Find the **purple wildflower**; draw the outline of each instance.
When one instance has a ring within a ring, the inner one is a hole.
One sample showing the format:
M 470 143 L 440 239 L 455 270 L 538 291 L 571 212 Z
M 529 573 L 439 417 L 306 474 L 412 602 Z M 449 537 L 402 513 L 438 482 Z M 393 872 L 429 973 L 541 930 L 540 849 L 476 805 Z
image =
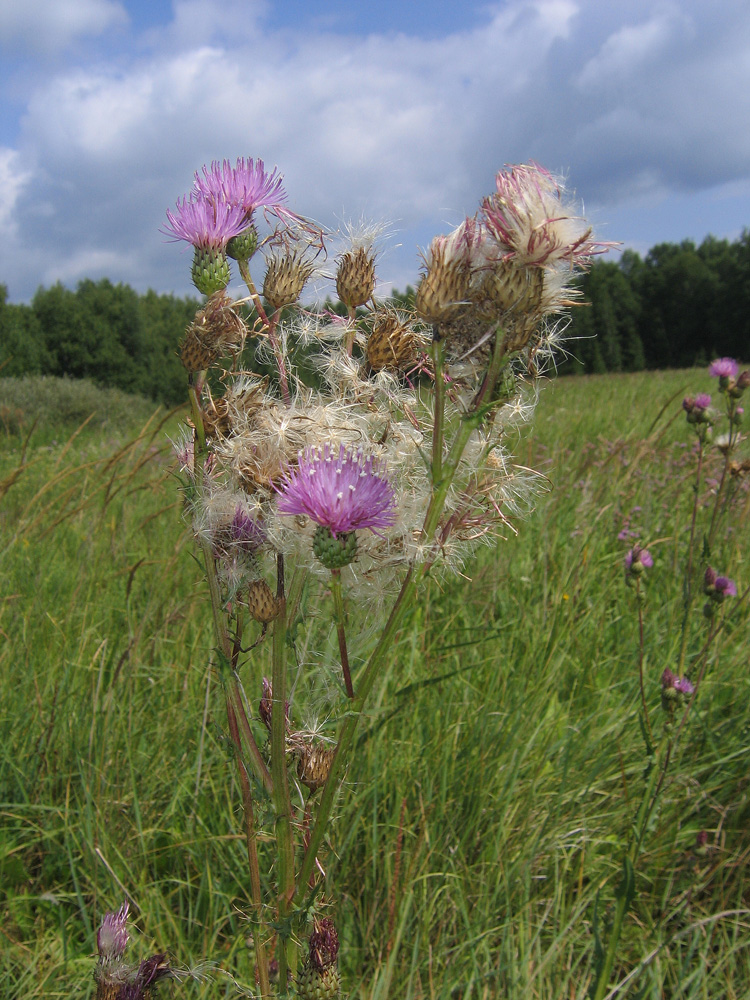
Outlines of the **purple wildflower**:
M 385 465 L 369 455 L 365 457 L 361 450 L 354 453 L 341 444 L 337 455 L 328 443 L 321 449 L 309 446 L 299 458 L 297 468 L 286 473 L 282 480 L 277 508 L 279 513 L 287 515 L 307 515 L 319 525 L 327 527 L 334 537 L 357 529 L 368 528 L 376 533 L 394 523 L 396 516 L 396 501 L 394 491 L 385 474 Z
M 112 961 L 122 958 L 127 946 L 129 938 L 126 925 L 129 908 L 127 900 L 118 911 L 105 913 L 97 933 L 97 947 L 101 961 Z
M 625 555 L 625 566 L 627 574 L 640 574 L 644 568 L 653 568 L 653 558 L 648 549 L 635 546 Z
M 715 581 L 714 585 L 716 593 L 723 598 L 729 596 L 737 596 L 737 590 L 735 582 L 729 578 L 724 576 L 718 576 Z
M 711 403 L 711 396 L 705 393 L 701 393 L 696 396 L 694 403 L 695 408 L 704 411 L 710 407 Z
M 680 678 L 667 667 L 661 676 L 662 698 L 668 703 L 673 700 L 679 695 L 688 696 L 694 693 L 694 685 L 686 678 Z
M 221 165 L 218 161 L 213 161 L 210 168 L 203 166 L 203 177 L 196 171 L 195 178 L 195 188 L 201 197 L 211 202 L 224 202 L 229 205 L 242 208 L 245 218 L 245 226 L 249 222 L 254 210 L 259 207 L 267 207 L 276 212 L 286 200 L 287 195 L 283 187 L 282 178 L 278 173 L 276 167 L 269 175 L 265 171 L 263 160 L 238 158 L 235 168 L 225 159 Z
M 737 361 L 729 357 L 725 357 L 713 361 L 709 367 L 709 376 L 721 378 L 734 378 L 738 373 L 739 367 Z
M 178 200 L 175 213 L 167 209 L 168 224 L 162 231 L 176 241 L 183 240 L 202 250 L 223 251 L 228 241 L 242 232 L 246 225 L 243 207 L 225 202 L 212 202 L 202 198 L 184 197 L 181 202 Z

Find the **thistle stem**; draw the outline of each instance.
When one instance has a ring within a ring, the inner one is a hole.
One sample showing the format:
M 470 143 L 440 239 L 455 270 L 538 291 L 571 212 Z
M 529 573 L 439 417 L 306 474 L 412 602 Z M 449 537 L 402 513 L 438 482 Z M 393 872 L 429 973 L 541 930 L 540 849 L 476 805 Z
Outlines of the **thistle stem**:
M 271 770 L 273 781 L 273 800 L 278 861 L 278 879 L 277 890 L 278 920 L 282 928 L 280 935 L 282 946 L 278 955 L 280 983 L 286 988 L 288 973 L 296 975 L 296 946 L 289 930 L 286 926 L 295 885 L 292 811 L 286 762 L 286 622 L 286 599 L 284 591 L 284 567 L 283 556 L 279 555 L 277 559 L 277 597 L 281 610 L 273 625 L 273 645 L 271 747 Z
M 298 889 L 306 887 L 312 874 L 330 816 L 339 782 L 339 776 L 343 770 L 368 697 L 387 656 L 391 654 L 396 635 L 402 624 L 408 609 L 412 606 L 419 582 L 429 571 L 430 561 L 418 567 L 411 563 L 385 626 L 358 679 L 358 689 L 342 724 L 330 772 L 319 802 L 316 819 L 296 882 Z M 504 349 L 502 343 L 502 330 L 498 326 L 493 356 L 482 387 L 470 411 L 462 419 L 443 467 L 440 483 L 433 482 L 433 493 L 422 529 L 423 540 L 429 545 L 437 530 L 449 489 L 457 472 L 461 457 L 472 434 L 479 426 L 484 418 L 483 399 L 491 397 L 504 362 Z M 441 424 L 445 417 L 441 413 Z
M 355 697 L 352 683 L 348 656 L 345 626 L 346 617 L 345 613 L 341 582 L 341 569 L 331 569 L 331 589 L 334 605 L 334 615 L 337 632 L 342 669 L 347 695 L 351 701 Z

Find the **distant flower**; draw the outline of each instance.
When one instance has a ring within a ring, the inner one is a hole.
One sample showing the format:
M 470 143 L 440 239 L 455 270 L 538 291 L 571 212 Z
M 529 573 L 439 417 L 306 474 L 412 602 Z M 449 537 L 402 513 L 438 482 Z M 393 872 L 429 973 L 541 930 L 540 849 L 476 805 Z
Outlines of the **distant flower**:
M 673 691 L 686 696 L 694 693 L 694 685 L 686 678 L 681 678 L 676 675 L 667 667 L 663 673 L 661 679 L 662 693 Z
M 626 574 L 631 575 L 639 575 L 644 568 L 648 569 L 653 567 L 653 558 L 648 549 L 641 548 L 636 546 L 625 555 L 625 562 Z
M 394 524 L 396 516 L 396 503 L 394 491 L 385 474 L 384 464 L 360 452 L 349 451 L 342 443 L 337 454 L 327 443 L 323 449 L 308 447 L 300 457 L 296 468 L 286 473 L 279 488 L 280 497 L 277 506 L 279 513 L 286 515 L 307 515 L 319 525 L 327 527 L 334 537 L 359 529 L 368 528 L 375 532 Z
M 195 188 L 201 198 L 214 203 L 223 202 L 230 206 L 242 208 L 246 226 L 256 208 L 265 207 L 277 212 L 286 200 L 287 196 L 283 186 L 283 180 L 275 168 L 271 173 L 266 173 L 263 161 L 243 158 L 238 159 L 235 167 L 226 159 L 221 164 L 215 160 L 210 167 L 203 166 L 202 174 L 195 172 Z
M 597 243 L 591 239 L 592 230 L 578 212 L 578 206 L 565 197 L 564 182 L 536 164 L 513 166 L 497 174 L 496 181 L 497 193 L 485 198 L 482 205 L 482 222 L 497 243 L 498 252 L 502 259 L 513 260 L 522 266 L 549 267 L 563 261 L 570 265 L 587 266 L 592 255 L 605 252 L 611 244 Z
M 737 588 L 735 582 L 731 579 L 725 576 L 719 575 L 716 570 L 709 566 L 706 570 L 704 576 L 704 591 L 710 598 L 720 604 L 726 597 L 737 596 Z
M 725 378 L 734 378 L 738 374 L 739 368 L 737 361 L 729 357 L 725 357 L 713 361 L 709 367 L 709 373 L 712 377 Z
M 167 209 L 168 224 L 162 231 L 177 241 L 182 240 L 201 250 L 223 251 L 228 241 L 242 232 L 246 225 L 243 207 L 225 202 L 212 202 L 202 198 L 185 198 L 178 200 L 175 213 Z

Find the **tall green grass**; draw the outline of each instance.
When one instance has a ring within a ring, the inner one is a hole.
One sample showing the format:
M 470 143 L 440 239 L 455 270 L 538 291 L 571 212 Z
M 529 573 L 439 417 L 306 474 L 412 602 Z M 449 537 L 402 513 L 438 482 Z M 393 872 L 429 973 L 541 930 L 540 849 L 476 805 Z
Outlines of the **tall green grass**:
M 711 387 L 702 371 L 562 380 L 545 391 L 534 425 L 520 444 L 521 461 L 549 476 L 550 491 L 516 537 L 480 554 L 463 579 L 432 579 L 394 649 L 385 684 L 367 719 L 342 792 L 326 866 L 342 939 L 342 979 L 356 1000 L 583 999 L 591 976 L 591 921 L 598 890 L 605 922 L 646 761 L 638 725 L 637 624 L 632 594 L 624 587 L 619 531 L 628 516 L 655 556 L 646 609 L 648 695 L 658 721 L 658 678 L 675 661 L 693 465 L 680 399 Z M 247 880 L 232 762 L 227 752 L 220 693 L 209 670 L 212 638 L 197 565 L 182 520 L 165 435 L 177 417 L 126 410 L 104 428 L 54 429 L 54 405 L 34 441 L 8 428 L 0 464 L 0 975 L 8 998 L 90 996 L 95 929 L 102 912 L 130 898 L 142 936 L 135 949 L 169 948 L 175 965 L 216 964 L 209 981 L 189 980 L 184 994 L 202 998 L 238 995 L 235 983 L 252 986 Z M 736 603 L 672 766 L 648 839 L 616 972 L 624 997 L 745 998 L 750 980 L 750 903 L 745 875 L 750 839 L 747 601 Z M 711 560 L 747 587 L 750 493 L 739 482 L 731 524 Z M 254 699 L 267 661 L 262 646 L 242 679 Z M 320 639 L 314 623 L 299 635 L 299 654 Z M 703 857 L 694 852 L 696 832 L 706 829 L 712 849 Z M 692 625 L 696 650 L 702 621 Z

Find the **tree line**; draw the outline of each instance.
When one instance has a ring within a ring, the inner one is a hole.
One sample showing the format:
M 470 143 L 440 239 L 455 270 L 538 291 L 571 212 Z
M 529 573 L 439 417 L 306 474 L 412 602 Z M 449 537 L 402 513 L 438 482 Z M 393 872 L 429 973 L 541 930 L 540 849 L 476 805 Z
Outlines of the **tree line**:
M 560 373 L 598 373 L 688 367 L 725 355 L 750 360 L 750 230 L 734 242 L 707 237 L 699 246 L 690 241 L 657 244 L 644 258 L 627 249 L 618 259 L 598 262 L 580 280 L 582 306 L 573 308 L 565 343 L 567 354 L 559 359 Z M 104 280 L 83 280 L 74 291 L 60 285 L 39 289 L 29 305 L 8 303 L 6 288 L 0 284 L 0 377 L 42 374 L 89 379 L 171 405 L 185 400 L 185 375 L 176 350 L 199 305 L 198 300 L 148 292 L 141 295 L 128 286 Z M 395 305 L 413 305 L 414 291 L 409 286 L 404 293 L 392 293 Z

